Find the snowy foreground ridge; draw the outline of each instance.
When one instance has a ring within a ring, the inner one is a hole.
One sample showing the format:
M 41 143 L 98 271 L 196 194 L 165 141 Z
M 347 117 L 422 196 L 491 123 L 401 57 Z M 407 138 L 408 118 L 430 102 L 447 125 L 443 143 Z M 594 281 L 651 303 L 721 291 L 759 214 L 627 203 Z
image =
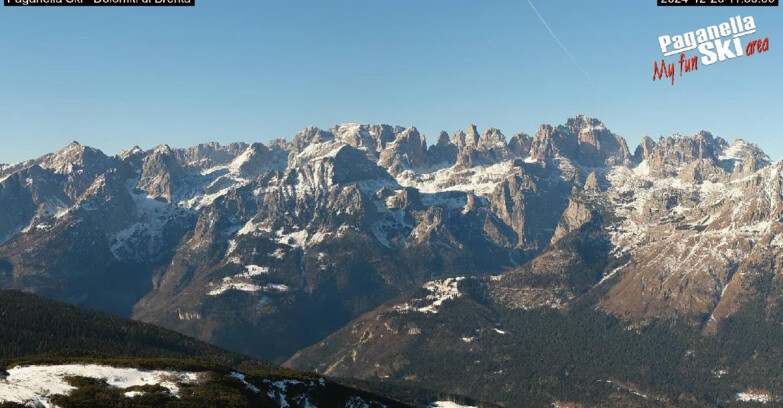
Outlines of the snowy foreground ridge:
M 458 404 L 453 402 L 445 401 L 439 401 L 439 402 L 432 403 L 431 408 L 477 408 L 475 407 L 467 406 Z
M 179 391 L 179 385 L 198 381 L 201 373 L 168 371 L 153 371 L 97 365 L 57 365 L 55 366 L 23 366 L 10 369 L 6 378 L 0 377 L 0 402 L 14 402 L 31 406 L 54 407 L 48 399 L 54 395 L 67 395 L 76 388 L 67 383 L 65 378 L 74 376 L 98 379 L 104 379 L 112 387 L 123 389 L 146 385 L 159 385 L 169 390 L 172 395 L 176 396 Z M 139 394 L 132 390 L 126 393 L 129 398 Z
M 71 365 L 35 366 L 20 366 L 8 370 L 7 375 L 0 374 L 0 404 L 7 402 L 22 404 L 35 408 L 58 408 L 50 401 L 54 395 L 68 395 L 77 388 L 67 383 L 67 377 L 83 377 L 104 380 L 110 387 L 121 390 L 128 399 L 144 394 L 137 387 L 148 385 L 158 385 L 166 389 L 173 397 L 179 397 L 180 386 L 187 384 L 196 384 L 204 380 L 207 374 L 202 372 L 187 372 L 168 370 L 144 370 L 132 368 L 120 368 L 102 365 L 89 365 L 69 364 Z M 317 388 L 327 387 L 326 381 L 322 378 L 316 381 L 303 382 L 295 379 L 285 379 L 276 381 L 266 380 L 258 386 L 248 382 L 244 374 L 233 372 L 231 376 L 241 381 L 247 389 L 257 394 L 264 394 L 281 407 L 291 407 L 291 401 L 295 401 L 303 407 L 310 408 L 319 408 L 310 398 L 310 392 Z M 345 404 L 345 408 L 385 408 L 385 405 L 366 401 L 360 396 L 351 396 Z M 432 407 L 459 408 L 459 405 L 439 405 L 435 403 Z

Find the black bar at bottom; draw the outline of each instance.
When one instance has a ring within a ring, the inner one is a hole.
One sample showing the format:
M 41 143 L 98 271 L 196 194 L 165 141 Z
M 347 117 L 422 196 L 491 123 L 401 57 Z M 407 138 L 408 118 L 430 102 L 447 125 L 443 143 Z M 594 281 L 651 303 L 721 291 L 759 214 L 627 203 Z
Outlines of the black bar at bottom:
M 95 7 L 106 6 L 122 6 L 126 7 L 135 6 L 145 7 L 150 6 L 195 6 L 195 0 L 3 0 L 4 6 L 15 7 L 44 7 L 49 6 L 60 7 L 97 6 Z
M 717 6 L 778 6 L 780 1 L 781 0 L 655 0 L 658 6 Z

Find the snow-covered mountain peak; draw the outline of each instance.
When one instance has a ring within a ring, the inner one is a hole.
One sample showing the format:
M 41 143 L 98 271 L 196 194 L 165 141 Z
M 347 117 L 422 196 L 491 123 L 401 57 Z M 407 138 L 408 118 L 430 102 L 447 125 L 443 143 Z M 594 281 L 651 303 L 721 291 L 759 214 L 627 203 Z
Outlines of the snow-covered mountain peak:
M 56 173 L 61 174 L 68 174 L 91 167 L 101 167 L 94 170 L 98 171 L 102 170 L 109 158 L 103 152 L 97 149 L 83 146 L 77 142 L 73 142 L 54 153 L 44 156 L 38 160 L 38 164 L 43 168 L 52 170 Z
M 167 144 L 162 144 L 153 148 L 152 152 L 158 154 L 169 154 L 172 152 L 172 148 Z
M 339 151 L 349 146 L 340 140 L 332 140 L 324 142 L 311 144 L 296 155 L 293 163 L 302 163 L 310 161 L 318 161 L 336 157 Z
M 565 125 L 554 127 L 545 124 L 540 127 L 531 141 L 530 157 L 537 160 L 545 160 L 560 156 L 567 158 L 577 164 L 586 167 L 603 167 L 619 165 L 629 165 L 632 161 L 632 157 L 624 139 L 608 130 L 599 120 L 578 116 L 567 121 Z
M 389 143 L 393 142 L 399 134 L 403 132 L 405 128 L 398 126 L 394 126 L 383 124 L 369 124 L 345 123 L 334 126 L 331 131 L 335 138 L 353 147 L 377 156 L 386 146 Z
M 723 162 L 727 162 L 727 166 L 732 173 L 743 174 L 747 174 L 764 167 L 769 166 L 772 162 L 768 155 L 761 150 L 757 145 L 738 138 L 732 145 L 724 149 L 720 154 L 718 158 Z
M 144 154 L 145 153 L 143 149 L 142 149 L 137 145 L 129 149 L 123 150 L 118 153 L 117 152 L 117 157 L 121 159 L 121 160 L 125 160 L 133 156 L 140 156 Z
M 301 130 L 295 134 L 291 142 L 292 150 L 295 153 L 300 152 L 312 144 L 326 142 L 335 138 L 335 137 L 331 132 L 319 129 L 319 128 L 311 126 Z
M 78 141 L 73 141 L 55 152 L 48 157 L 57 158 L 70 159 L 80 155 L 88 148 L 81 145 Z
M 569 118 L 566 122 L 564 126 L 569 128 L 579 133 L 587 132 L 595 130 L 598 131 L 607 129 L 605 125 L 599 120 L 585 115 L 576 115 L 576 116 Z

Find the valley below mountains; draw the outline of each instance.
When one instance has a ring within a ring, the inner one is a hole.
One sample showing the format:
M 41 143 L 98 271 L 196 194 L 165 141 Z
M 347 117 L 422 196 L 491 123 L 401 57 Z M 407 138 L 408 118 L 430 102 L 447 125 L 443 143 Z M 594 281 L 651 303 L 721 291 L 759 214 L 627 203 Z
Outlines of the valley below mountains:
M 783 239 L 783 161 L 773 161 L 753 143 L 741 140 L 728 142 L 705 131 L 689 136 L 645 137 L 635 150 L 598 120 L 578 115 L 557 126 L 542 125 L 533 136 L 521 133 L 507 137 L 497 129 L 442 132 L 431 146 L 415 127 L 342 123 L 328 130 L 307 127 L 291 139 L 263 143 L 204 144 L 188 148 L 131 149 L 112 156 L 75 142 L 52 154 L 17 164 L 0 165 L 0 289 L 19 290 L 151 323 L 232 351 L 378 390 L 425 389 L 507 407 L 746 407 L 783 403 Z

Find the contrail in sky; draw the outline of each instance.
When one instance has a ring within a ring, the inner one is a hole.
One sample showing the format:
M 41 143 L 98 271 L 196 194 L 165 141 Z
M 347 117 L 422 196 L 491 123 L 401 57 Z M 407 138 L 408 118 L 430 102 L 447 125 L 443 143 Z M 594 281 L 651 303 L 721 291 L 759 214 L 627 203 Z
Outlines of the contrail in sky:
M 576 59 L 571 53 L 564 45 L 550 27 L 543 17 L 538 11 L 530 0 L 526 0 L 538 18 L 561 48 L 569 57 L 573 62 L 585 75 L 592 83 L 592 79 L 589 74 L 579 63 Z

